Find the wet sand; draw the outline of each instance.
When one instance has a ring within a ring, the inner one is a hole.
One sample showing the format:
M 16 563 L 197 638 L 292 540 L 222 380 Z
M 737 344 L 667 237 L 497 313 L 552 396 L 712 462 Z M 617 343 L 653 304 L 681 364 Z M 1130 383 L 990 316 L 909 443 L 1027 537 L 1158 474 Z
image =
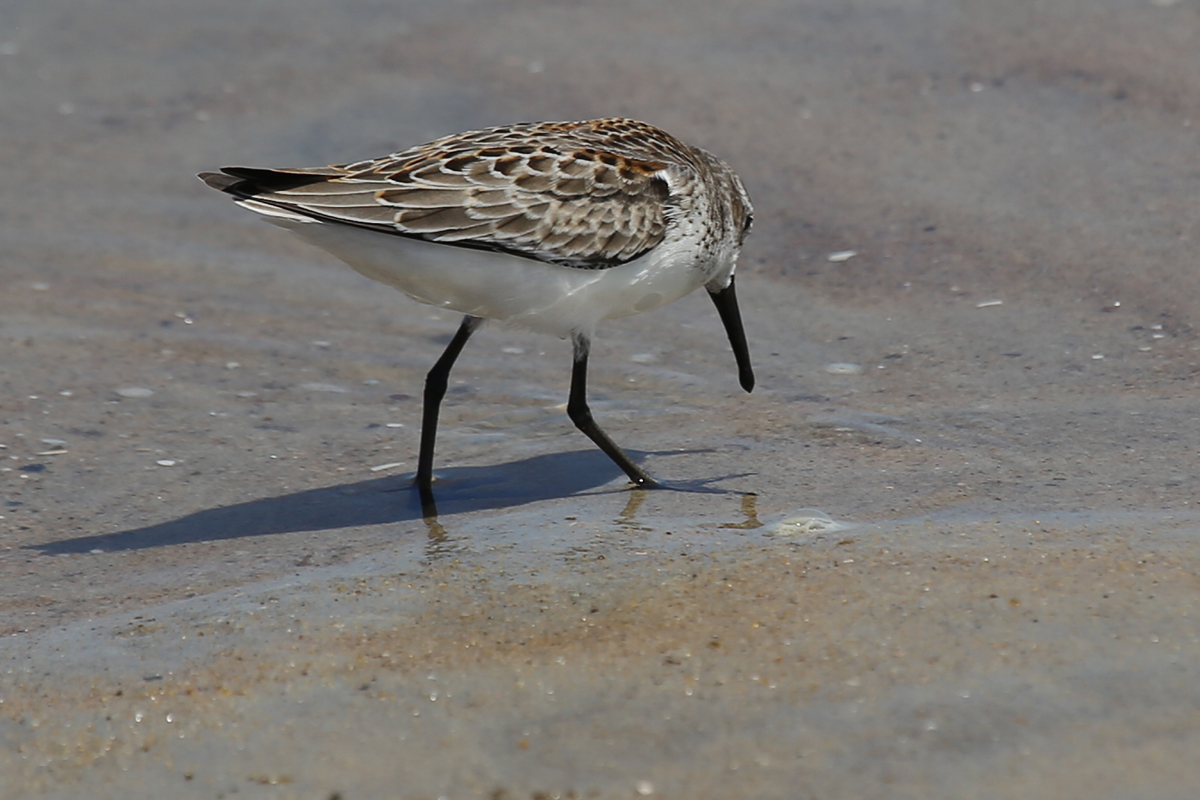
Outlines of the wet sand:
M 1191 797 L 1200 729 L 1196 381 L 1200 299 L 1195 257 L 1200 7 L 1193 2 L 821 2 L 578 7 L 547 4 L 20 3 L 0 38 L 1 148 L 11 190 L 0 196 L 0 462 L 0 797 L 980 797 Z M 299 165 L 357 160 L 456 131 L 510 121 L 620 115 L 645 119 L 725 157 L 746 181 L 758 211 L 738 283 L 760 385 L 744 396 L 720 324 L 703 296 L 602 327 L 592 360 L 593 409 L 606 429 L 656 476 L 706 484 L 712 493 L 634 492 L 565 418 L 570 344 L 494 325 L 479 332 L 455 370 L 439 437 L 439 520 L 427 523 L 406 483 L 415 459 L 421 381 L 458 321 L 378 287 L 228 203 L 192 176 L 222 164 Z

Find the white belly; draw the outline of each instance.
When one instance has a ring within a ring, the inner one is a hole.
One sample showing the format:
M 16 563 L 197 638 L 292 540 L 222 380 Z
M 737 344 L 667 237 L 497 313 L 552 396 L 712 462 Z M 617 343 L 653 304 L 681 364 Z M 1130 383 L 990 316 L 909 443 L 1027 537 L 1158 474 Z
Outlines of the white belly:
M 475 316 L 515 323 L 539 331 L 566 337 L 576 331 L 590 333 L 600 320 L 638 314 L 678 300 L 711 278 L 687 254 L 663 245 L 634 261 L 608 269 L 581 269 L 565 267 L 501 253 L 450 246 L 336 224 L 267 218 L 346 262 L 364 276 L 391 286 L 417 301 Z

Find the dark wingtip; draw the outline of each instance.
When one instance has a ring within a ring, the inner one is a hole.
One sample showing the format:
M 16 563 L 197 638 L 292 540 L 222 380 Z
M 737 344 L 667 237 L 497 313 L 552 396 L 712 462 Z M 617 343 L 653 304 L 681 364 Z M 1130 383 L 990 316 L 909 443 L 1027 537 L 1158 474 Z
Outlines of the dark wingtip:
M 286 191 L 326 180 L 328 176 L 317 174 L 298 173 L 276 170 L 234 166 L 222 167 L 220 172 L 203 172 L 198 175 L 208 186 L 236 197 L 246 198 L 265 193 Z
M 226 174 L 214 172 L 202 172 L 196 176 L 210 187 L 219 191 L 226 191 L 232 186 L 241 181 L 237 177 Z

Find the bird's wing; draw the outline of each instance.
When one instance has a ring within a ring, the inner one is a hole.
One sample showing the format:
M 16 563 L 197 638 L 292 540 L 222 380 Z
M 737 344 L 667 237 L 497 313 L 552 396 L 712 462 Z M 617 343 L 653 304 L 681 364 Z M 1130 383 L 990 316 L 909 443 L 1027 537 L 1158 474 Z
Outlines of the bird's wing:
M 231 167 L 201 176 L 209 185 L 235 196 L 300 216 L 459 246 L 504 251 L 539 260 L 583 268 L 604 268 L 633 260 L 661 242 L 674 207 L 668 177 L 682 169 L 668 151 L 630 146 L 629 136 L 619 139 L 573 130 L 568 122 L 493 129 L 454 136 L 380 159 L 339 166 L 310 169 L 282 170 Z

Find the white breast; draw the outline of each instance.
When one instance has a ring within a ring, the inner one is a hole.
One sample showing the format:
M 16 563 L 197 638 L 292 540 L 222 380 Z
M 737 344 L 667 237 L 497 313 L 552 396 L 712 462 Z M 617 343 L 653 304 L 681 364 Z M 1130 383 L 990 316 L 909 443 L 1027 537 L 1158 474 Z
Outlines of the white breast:
M 343 225 L 273 214 L 267 220 L 288 229 L 347 263 L 364 276 L 391 286 L 417 301 L 470 315 L 515 323 L 528 328 L 565 337 L 576 331 L 591 334 L 598 321 L 646 312 L 683 297 L 713 277 L 697 262 L 695 249 L 684 241 L 669 239 L 633 262 L 605 269 L 582 269 L 565 267 L 507 254 L 445 245 Z

